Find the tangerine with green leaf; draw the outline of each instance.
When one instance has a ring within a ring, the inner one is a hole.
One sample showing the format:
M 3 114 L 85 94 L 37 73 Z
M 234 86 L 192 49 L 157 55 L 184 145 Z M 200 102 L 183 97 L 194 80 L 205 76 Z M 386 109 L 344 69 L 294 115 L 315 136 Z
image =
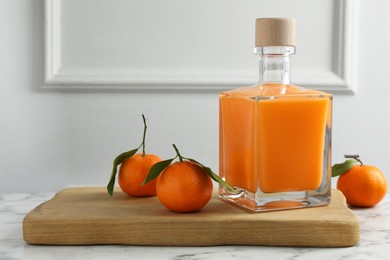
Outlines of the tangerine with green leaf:
M 107 186 L 107 191 L 112 197 L 118 166 L 120 165 L 118 181 L 121 190 L 130 196 L 156 196 L 156 181 L 153 181 L 145 185 L 143 183 L 148 174 L 148 173 L 152 166 L 162 160 L 159 156 L 152 154 L 146 154 L 145 149 L 145 141 L 147 126 L 145 117 L 143 114 L 142 116 L 144 124 L 143 140 L 141 144 L 136 148 L 127 152 L 122 153 L 115 158 L 113 163 L 113 167 L 110 180 Z M 142 146 L 142 153 L 136 153 Z
M 212 196 L 213 187 L 211 178 L 229 189 L 234 189 L 221 179 L 208 167 L 192 159 L 181 156 L 180 152 L 174 144 L 173 146 L 176 152 L 176 156 L 174 158 L 159 162 L 152 167 L 145 182 L 145 183 L 149 183 L 157 178 L 157 196 L 162 205 L 163 205 L 171 211 L 185 213 L 197 211 L 201 209 L 208 203 Z M 179 161 L 172 163 L 175 158 L 179 158 Z
M 372 207 L 379 203 L 384 197 L 387 191 L 387 182 L 385 176 L 377 167 L 363 164 L 358 155 L 346 155 L 345 158 L 353 158 L 341 164 L 337 164 L 332 167 L 332 176 L 334 177 L 340 175 L 337 184 L 337 188 L 343 193 L 346 198 L 347 202 L 350 206 L 365 207 Z M 355 164 L 359 162 L 359 166 Z

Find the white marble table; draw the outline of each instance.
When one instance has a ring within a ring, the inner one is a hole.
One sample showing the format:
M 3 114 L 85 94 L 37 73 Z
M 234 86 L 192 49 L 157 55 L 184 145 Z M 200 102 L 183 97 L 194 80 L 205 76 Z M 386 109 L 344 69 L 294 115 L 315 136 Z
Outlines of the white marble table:
M 22 220 L 28 212 L 41 203 L 51 198 L 55 194 L 2 194 L 0 198 L 0 260 L 23 259 L 35 259 L 39 260 L 52 259 L 94 259 L 154 259 L 158 260 L 167 259 L 243 259 L 247 260 L 254 259 L 292 259 L 296 260 L 305 259 L 351 259 L 355 260 L 362 259 L 390 259 L 390 195 L 376 207 L 368 209 L 353 209 L 359 217 L 361 222 L 361 237 L 357 246 L 346 248 L 304 248 L 282 247 L 240 246 L 196 247 L 171 247 L 127 246 L 36 246 L 26 244 L 22 238 Z

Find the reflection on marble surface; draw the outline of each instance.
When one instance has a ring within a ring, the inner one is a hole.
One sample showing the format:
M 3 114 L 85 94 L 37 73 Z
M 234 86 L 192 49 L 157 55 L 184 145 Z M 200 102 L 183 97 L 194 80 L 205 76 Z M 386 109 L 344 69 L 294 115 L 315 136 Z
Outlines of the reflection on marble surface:
M 0 196 L 0 260 L 23 259 L 35 259 L 39 260 L 52 259 L 89 259 L 93 260 L 102 259 L 180 259 L 186 260 L 197 259 L 243 259 L 247 260 L 256 259 L 292 259 L 296 260 L 313 259 L 390 259 L 390 221 L 385 219 L 390 217 L 390 195 L 376 207 L 366 209 L 354 208 L 353 211 L 358 215 L 361 222 L 361 234 L 360 241 L 357 246 L 346 248 L 309 248 L 285 247 L 239 246 L 197 247 L 163 247 L 141 246 L 39 246 L 29 245 L 24 242 L 22 234 L 22 222 L 24 217 L 28 212 L 41 203 L 51 198 L 53 194 L 5 194 Z

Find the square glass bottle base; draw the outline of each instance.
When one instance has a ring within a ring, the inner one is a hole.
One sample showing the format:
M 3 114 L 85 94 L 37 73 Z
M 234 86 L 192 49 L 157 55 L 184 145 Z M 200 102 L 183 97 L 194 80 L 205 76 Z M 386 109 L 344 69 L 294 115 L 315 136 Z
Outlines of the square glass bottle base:
M 318 190 L 308 191 L 279 192 L 275 193 L 264 193 L 259 190 L 255 193 L 239 188 L 234 193 L 221 186 L 219 190 L 219 197 L 228 202 L 251 211 L 256 212 L 262 212 L 283 210 L 314 207 L 325 206 L 329 205 L 331 197 L 330 183 L 324 187 L 323 187 Z

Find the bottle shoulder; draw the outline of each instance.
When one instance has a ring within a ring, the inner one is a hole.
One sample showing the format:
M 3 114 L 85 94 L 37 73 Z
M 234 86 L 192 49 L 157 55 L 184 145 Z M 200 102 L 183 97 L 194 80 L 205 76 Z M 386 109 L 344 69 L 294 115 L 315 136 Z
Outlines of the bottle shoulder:
M 259 84 L 251 86 L 225 91 L 221 93 L 221 97 L 226 96 L 233 96 L 246 98 L 247 97 L 263 97 L 294 96 L 317 96 L 315 95 L 332 98 L 332 95 L 322 91 L 308 89 L 298 86 L 294 85 L 272 84 Z

